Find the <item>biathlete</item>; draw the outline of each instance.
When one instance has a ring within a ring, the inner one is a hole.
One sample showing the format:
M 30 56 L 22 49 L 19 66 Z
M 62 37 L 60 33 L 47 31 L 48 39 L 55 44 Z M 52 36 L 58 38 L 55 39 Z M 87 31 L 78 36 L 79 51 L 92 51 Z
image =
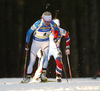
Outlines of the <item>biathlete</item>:
M 31 46 L 30 55 L 30 59 L 27 70 L 27 76 L 25 80 L 23 81 L 25 82 L 29 82 L 30 80 L 31 75 L 32 73 L 34 63 L 35 65 L 36 55 L 39 49 L 41 49 L 43 53 L 45 60 L 43 61 L 45 61 L 43 65 L 44 69 L 46 70 L 48 63 L 48 58 L 46 57 L 48 54 L 49 38 L 50 33 L 51 35 L 52 28 L 54 28 L 54 34 L 55 32 L 54 41 L 57 40 L 59 28 L 57 26 L 52 20 L 52 14 L 49 12 L 47 11 L 42 14 L 42 18 L 34 23 L 31 27 L 27 32 L 26 37 L 26 45 L 25 50 L 28 51 L 29 49 L 29 47 L 30 37 L 33 32 L 33 41 Z M 45 76 L 42 78 L 41 78 L 42 80 L 46 79 Z M 45 70 L 43 74 L 44 76 L 45 74 Z

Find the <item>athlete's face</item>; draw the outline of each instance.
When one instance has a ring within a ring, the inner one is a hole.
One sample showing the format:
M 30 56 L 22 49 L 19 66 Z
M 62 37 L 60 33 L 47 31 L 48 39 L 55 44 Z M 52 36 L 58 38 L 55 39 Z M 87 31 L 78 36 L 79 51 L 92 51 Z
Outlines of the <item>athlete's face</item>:
M 46 22 L 43 20 L 45 25 L 48 26 L 50 25 L 50 22 Z

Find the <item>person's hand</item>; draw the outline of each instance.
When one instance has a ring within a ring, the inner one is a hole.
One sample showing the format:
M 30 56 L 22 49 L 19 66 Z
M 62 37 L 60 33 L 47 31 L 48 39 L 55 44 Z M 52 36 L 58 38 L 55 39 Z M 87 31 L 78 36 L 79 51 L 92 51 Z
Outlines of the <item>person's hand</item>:
M 29 49 L 29 44 L 27 42 L 25 45 L 25 50 L 28 51 Z
M 65 51 L 66 55 L 70 55 L 70 49 L 66 49 Z
M 58 40 L 57 38 L 56 38 L 53 39 L 56 44 Z

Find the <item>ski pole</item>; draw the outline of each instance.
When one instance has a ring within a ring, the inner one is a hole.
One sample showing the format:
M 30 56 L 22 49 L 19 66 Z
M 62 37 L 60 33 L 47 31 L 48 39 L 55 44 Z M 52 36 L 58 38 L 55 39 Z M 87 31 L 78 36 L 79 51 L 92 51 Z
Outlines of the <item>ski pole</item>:
M 28 51 L 26 49 L 25 59 L 24 70 L 24 75 L 23 80 L 26 76 L 26 69 L 27 59 L 27 55 Z
M 71 80 L 72 82 L 72 77 L 70 65 L 69 60 L 69 58 L 67 54 L 67 59 L 69 70 L 69 72 Z
M 68 81 L 67 74 L 64 67 L 62 60 L 61 62 L 63 69 L 65 76 L 67 80 L 68 83 Z
M 55 13 L 55 20 L 57 17 L 58 12 L 59 14 L 59 10 L 56 10 Z
M 65 69 L 62 59 L 61 61 L 62 66 L 66 79 L 67 79 L 67 83 L 68 81 L 67 74 L 65 70 Z M 59 54 L 60 58 L 61 58 L 61 57 L 57 44 L 55 42 L 57 49 L 57 50 Z

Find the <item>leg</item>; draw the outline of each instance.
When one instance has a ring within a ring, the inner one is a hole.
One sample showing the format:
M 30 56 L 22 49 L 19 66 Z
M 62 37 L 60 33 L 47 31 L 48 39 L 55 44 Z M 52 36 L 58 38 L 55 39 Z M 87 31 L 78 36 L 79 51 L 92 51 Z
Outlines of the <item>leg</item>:
M 39 48 L 39 47 L 40 46 L 36 45 L 40 43 L 33 40 L 33 42 L 31 48 L 30 55 L 30 59 L 27 70 L 27 76 L 24 82 L 29 82 L 30 80 L 33 69 L 33 66 L 36 60 L 36 54 Z
M 32 51 L 30 54 L 30 60 L 27 70 L 27 75 L 31 75 L 33 70 L 33 66 L 35 63 L 36 56 Z
M 39 58 L 38 63 L 39 61 L 38 67 L 35 73 L 34 78 L 35 79 L 37 80 L 40 76 L 42 72 L 42 70 L 43 64 L 45 59 L 42 59 L 46 57 L 42 57 L 45 55 L 41 56 L 41 58 Z
M 35 65 L 37 51 L 39 50 L 39 46 L 37 45 L 40 43 L 34 40 L 33 41 L 31 48 L 30 55 L 30 59 L 27 70 L 27 75 L 31 75 L 32 74 L 34 63 Z
M 43 54 L 43 63 L 42 61 L 43 65 L 41 77 L 41 81 L 47 81 L 46 72 L 48 64 L 48 59 L 47 61 L 48 58 L 45 53 L 44 51 Z
M 61 82 L 61 78 L 62 68 L 61 60 L 62 62 L 62 56 L 59 46 L 57 50 L 54 51 L 56 51 L 54 55 L 54 56 L 56 63 L 56 78 L 57 82 Z
M 47 81 L 46 72 L 48 64 L 48 50 L 49 52 L 48 47 L 48 43 L 45 44 L 47 45 L 42 48 L 43 52 L 43 65 L 41 77 L 41 81 Z
M 61 78 L 62 68 L 61 60 L 58 56 L 55 61 L 56 61 L 56 80 L 57 82 L 61 82 Z

